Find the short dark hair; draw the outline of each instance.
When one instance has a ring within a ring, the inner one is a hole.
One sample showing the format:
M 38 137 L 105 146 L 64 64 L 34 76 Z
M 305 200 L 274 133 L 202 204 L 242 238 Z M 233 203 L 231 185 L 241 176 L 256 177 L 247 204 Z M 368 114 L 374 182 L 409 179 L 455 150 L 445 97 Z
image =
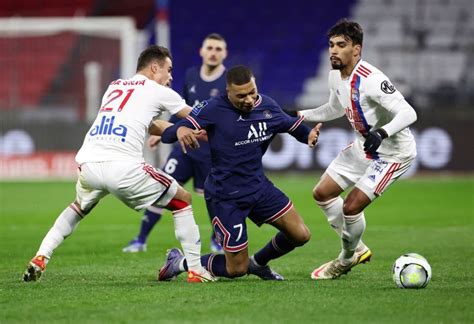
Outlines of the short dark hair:
M 361 45 L 362 47 L 363 41 L 363 31 L 361 26 L 357 22 L 351 21 L 345 18 L 343 18 L 337 22 L 334 26 L 332 26 L 327 35 L 329 39 L 336 36 L 343 36 L 346 40 L 350 40 L 354 45 Z
M 221 35 L 217 33 L 211 33 L 206 36 L 204 40 L 210 39 L 226 42 L 225 38 Z
M 241 85 L 249 83 L 254 76 L 252 70 L 248 67 L 244 65 L 236 65 L 228 70 L 226 74 L 226 81 L 227 85 L 235 84 L 236 85 Z
M 151 45 L 141 52 L 137 62 L 137 71 L 143 70 L 147 66 L 154 61 L 158 61 L 161 66 L 167 57 L 172 59 L 171 53 L 166 47 L 155 45 Z

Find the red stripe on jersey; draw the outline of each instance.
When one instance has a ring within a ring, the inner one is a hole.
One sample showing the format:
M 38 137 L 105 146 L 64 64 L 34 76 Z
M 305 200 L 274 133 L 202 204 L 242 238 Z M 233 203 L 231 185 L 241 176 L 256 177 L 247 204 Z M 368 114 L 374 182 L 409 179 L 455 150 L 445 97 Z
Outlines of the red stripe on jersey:
M 187 120 L 191 122 L 196 129 L 200 130 L 202 128 L 199 124 L 195 119 L 188 115 L 186 118 Z
M 371 70 L 366 67 L 362 65 L 360 65 L 359 68 L 369 74 L 371 73 Z
M 364 77 L 368 77 L 369 74 L 366 72 L 359 69 L 357 69 L 356 72 L 360 74 L 360 75 Z
M 146 164 L 143 166 L 143 170 L 147 173 L 154 179 L 158 182 L 162 184 L 166 187 L 169 188 L 172 182 L 173 181 L 169 179 L 165 176 L 157 172 L 151 165 Z
M 303 116 L 304 115 L 300 116 L 293 126 L 287 131 L 289 132 L 293 132 L 303 121 L 305 117 Z

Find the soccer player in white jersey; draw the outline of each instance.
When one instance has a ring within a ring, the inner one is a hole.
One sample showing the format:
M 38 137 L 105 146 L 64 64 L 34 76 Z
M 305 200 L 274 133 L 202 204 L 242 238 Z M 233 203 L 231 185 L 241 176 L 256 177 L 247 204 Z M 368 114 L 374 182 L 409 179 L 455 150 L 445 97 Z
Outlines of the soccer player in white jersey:
M 191 109 L 179 95 L 170 88 L 172 65 L 171 55 L 167 48 L 153 45 L 144 50 L 138 59 L 136 75 L 129 79 L 119 79 L 111 82 L 105 93 L 96 119 L 86 135 L 82 146 L 76 156 L 76 161 L 79 165 L 76 187 L 76 199 L 60 214 L 42 242 L 36 255 L 29 263 L 23 277 L 24 281 L 35 281 L 40 278 L 55 249 L 72 233 L 78 224 L 96 205 L 103 197 L 110 193 L 114 195 L 128 206 L 138 211 L 151 206 L 163 207 L 172 211 L 176 238 L 180 241 L 186 257 L 192 259 L 192 266 L 189 271 L 188 282 L 206 282 L 216 280 L 201 266 L 200 259 L 201 245 L 199 231 L 195 221 L 191 204 L 191 195 L 180 186 L 171 176 L 145 163 L 143 155 L 143 147 L 147 131 L 154 118 L 166 111 L 179 117 L 186 117 Z
M 416 113 L 400 92 L 396 90 L 384 73 L 361 58 L 363 37 L 363 31 L 358 23 L 343 19 L 331 28 L 328 32 L 330 61 L 333 69 L 329 74 L 329 85 L 330 91 L 329 102 L 315 109 L 300 111 L 306 120 L 318 122 L 332 120 L 346 115 L 355 132 L 355 140 L 346 147 L 330 164 L 313 191 L 313 196 L 327 218 L 329 223 L 341 238 L 342 248 L 337 258 L 322 265 L 314 270 L 311 275 L 312 279 L 335 279 L 349 272 L 354 266 L 369 261 L 372 255 L 371 250 L 362 242 L 361 238 L 366 226 L 364 209 L 381 194 L 410 167 L 416 155 L 416 144 L 408 126 L 417 120 Z M 344 199 L 340 197 L 341 193 L 354 186 Z

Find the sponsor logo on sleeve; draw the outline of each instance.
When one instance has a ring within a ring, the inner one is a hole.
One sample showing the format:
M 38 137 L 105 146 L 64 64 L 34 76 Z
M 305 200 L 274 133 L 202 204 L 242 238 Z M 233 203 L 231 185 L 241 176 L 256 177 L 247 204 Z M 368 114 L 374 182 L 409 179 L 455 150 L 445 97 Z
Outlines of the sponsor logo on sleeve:
M 381 84 L 381 90 L 385 93 L 390 94 L 394 93 L 396 89 L 395 88 L 388 80 L 384 80 Z
M 199 114 L 204 107 L 208 105 L 208 102 L 205 100 L 204 100 L 198 104 L 194 106 L 191 113 L 196 116 L 199 115 Z

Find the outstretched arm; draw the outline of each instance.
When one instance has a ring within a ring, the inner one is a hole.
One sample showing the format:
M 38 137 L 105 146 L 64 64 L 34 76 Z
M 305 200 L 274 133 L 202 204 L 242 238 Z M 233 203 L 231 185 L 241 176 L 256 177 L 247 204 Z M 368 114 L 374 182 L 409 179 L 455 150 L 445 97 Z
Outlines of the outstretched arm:
M 312 121 L 316 122 L 333 120 L 343 116 L 345 112 L 343 108 L 340 104 L 337 98 L 331 89 L 330 94 L 329 102 L 322 105 L 316 108 L 312 109 L 299 111 L 299 115 L 303 115 L 306 121 Z

